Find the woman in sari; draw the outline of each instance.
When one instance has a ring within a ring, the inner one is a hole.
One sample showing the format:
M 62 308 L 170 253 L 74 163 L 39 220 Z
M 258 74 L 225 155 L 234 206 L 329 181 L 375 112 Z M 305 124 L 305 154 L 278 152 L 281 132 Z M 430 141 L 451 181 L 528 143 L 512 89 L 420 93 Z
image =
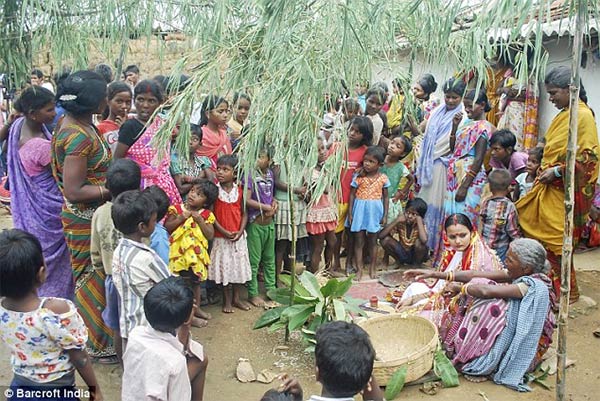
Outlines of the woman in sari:
M 216 172 L 216 161 L 220 156 L 232 153 L 232 145 L 229 137 L 227 133 L 227 122 L 229 118 L 229 104 L 226 99 L 220 96 L 210 95 L 204 99 L 201 109 L 201 118 L 199 122 L 203 135 L 202 144 L 197 153 L 201 156 L 206 156 L 212 161 L 212 167 Z
M 172 204 L 182 204 L 182 199 L 170 171 L 170 155 L 171 145 L 170 141 L 164 145 L 162 152 L 151 142 L 153 138 L 165 121 L 166 117 L 165 113 L 158 113 L 151 122 L 150 119 L 163 101 L 162 89 L 157 81 L 145 80 L 138 83 L 134 89 L 134 101 L 136 112 L 136 117 L 123 122 L 119 130 L 119 135 L 114 157 L 116 159 L 127 157 L 136 162 L 140 167 L 142 174 L 141 189 L 156 185 L 165 191 Z
M 74 299 L 74 284 L 69 251 L 66 244 L 60 215 L 63 203 L 63 197 L 52 174 L 51 163 L 51 135 L 44 124 L 51 124 L 56 114 L 55 107 L 54 94 L 47 89 L 37 86 L 33 86 L 26 89 L 14 103 L 15 109 L 24 115 L 11 124 L 8 142 L 8 170 L 11 193 L 12 212 L 14 227 L 34 234 L 42 245 L 47 271 L 46 280 L 38 290 L 39 296 Z
M 531 191 L 516 203 L 521 227 L 525 236 L 536 239 L 542 243 L 548 253 L 547 257 L 551 265 L 549 276 L 553 283 L 555 294 L 560 294 L 561 262 L 565 214 L 565 190 L 562 178 L 565 172 L 565 167 L 569 126 L 569 107 L 570 97 L 569 88 L 571 73 L 569 68 L 561 66 L 553 69 L 546 75 L 545 82 L 550 101 L 561 111 L 555 116 L 545 136 L 546 141 L 543 158 L 540 168 L 541 172 Z M 573 245 L 576 249 L 588 217 L 598 175 L 598 134 L 593 112 L 587 105 L 587 97 L 582 84 L 579 93 L 578 129 L 575 176 L 575 192 Z M 578 301 L 579 295 L 574 266 L 571 265 L 570 302 Z
M 89 354 L 104 362 L 116 362 L 111 330 L 104 324 L 101 314 L 106 304 L 104 287 L 105 271 L 93 269 L 90 256 L 91 234 L 91 221 L 94 211 L 110 197 L 110 193 L 105 187 L 105 177 L 111 158 L 110 148 L 92 122 L 94 114 L 102 112 L 107 105 L 106 94 L 106 82 L 100 75 L 89 71 L 78 71 L 66 78 L 58 89 L 57 98 L 66 112 L 64 119 L 52 139 L 52 171 L 64 198 L 61 217 L 67 244 L 70 253 L 75 283 L 75 303 L 88 329 L 89 336 L 87 345 Z
M 460 271 L 497 271 L 502 269 L 502 263 L 496 254 L 487 246 L 473 227 L 470 219 L 465 214 L 452 214 L 446 220 L 444 226 L 445 234 L 444 238 L 445 248 L 438 269 L 415 269 L 407 270 L 404 274 L 404 279 L 419 279 L 406 289 L 398 306 L 400 308 L 407 308 L 417 306 L 432 310 L 445 308 L 445 302 L 441 295 L 447 283 L 452 281 L 455 274 Z M 422 278 L 437 278 L 433 283 L 423 281 Z M 433 314 L 428 316 L 433 319 L 440 316 Z
M 450 138 L 450 148 L 453 153 L 448 161 L 447 178 L 447 190 L 444 203 L 445 214 L 450 215 L 456 213 L 462 213 L 469 217 L 473 224 L 477 224 L 479 215 L 480 201 L 486 182 L 487 176 L 484 168 L 482 168 L 484 159 L 488 146 L 488 141 L 495 128 L 485 119 L 485 112 L 489 110 L 486 94 L 481 91 L 475 102 L 475 90 L 471 90 L 465 95 L 463 103 L 467 118 L 462 121 L 462 113 L 455 114 Z
M 531 391 L 524 381 L 524 375 L 537 367 L 551 343 L 556 322 L 554 314 L 557 308 L 556 299 L 550 280 L 545 273 L 546 252 L 540 243 L 531 239 L 517 239 L 511 243 L 507 254 L 505 271 L 457 271 L 452 278 L 455 282 L 448 284 L 445 290 L 450 294 L 456 294 L 444 319 L 440 332 L 444 347 L 449 358 L 470 380 L 481 381 L 492 375 L 495 382 L 520 391 Z M 442 272 L 422 274 L 418 279 L 447 277 Z
M 516 150 L 526 152 L 530 149 L 536 147 L 538 143 L 537 116 L 538 103 L 537 86 L 532 83 L 526 84 L 519 83 L 512 75 L 512 70 L 510 76 L 505 79 L 500 90 L 504 99 L 504 105 L 501 101 L 501 115 L 497 125 L 498 130 L 503 129 L 508 129 L 516 135 L 517 141 Z
M 455 115 L 463 110 L 462 99 L 467 85 L 461 79 L 451 78 L 444 84 L 443 89 L 445 96 L 445 103 L 437 108 L 432 112 L 426 127 L 420 155 L 416 168 L 416 174 L 417 184 L 420 189 L 418 196 L 427 202 L 428 208 L 424 221 L 429 235 L 428 246 L 434 253 L 434 260 L 436 260 L 440 252 L 441 238 L 441 227 L 444 217 L 444 197 L 447 187 L 446 177 L 447 173 L 447 157 L 450 152 L 450 135 L 452 128 L 452 122 Z

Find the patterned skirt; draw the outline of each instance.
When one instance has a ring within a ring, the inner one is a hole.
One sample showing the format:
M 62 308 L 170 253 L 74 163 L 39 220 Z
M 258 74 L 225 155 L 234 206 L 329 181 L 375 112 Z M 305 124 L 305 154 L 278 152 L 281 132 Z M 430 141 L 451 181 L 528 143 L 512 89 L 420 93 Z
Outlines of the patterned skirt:
M 214 280 L 216 283 L 224 285 L 233 284 L 243 284 L 250 281 L 252 273 L 250 263 L 245 232 L 242 237 L 237 241 L 233 242 L 225 238 L 218 237 L 214 238 L 210 257 L 211 263 L 208 270 L 208 276 L 210 280 Z
M 280 201 L 278 204 L 278 209 L 275 215 L 275 228 L 276 240 L 286 240 L 291 241 L 292 237 L 292 227 L 291 210 L 289 202 Z M 308 237 L 308 233 L 306 229 L 307 213 L 306 203 L 303 201 L 294 201 L 294 220 L 297 230 L 297 239 Z
M 103 357 L 115 355 L 112 339 L 113 332 L 104 322 L 102 318 L 102 312 L 106 306 L 105 289 L 105 275 L 104 271 L 93 269 L 90 254 L 91 232 L 91 220 L 82 218 L 63 208 L 61 216 L 67 245 L 70 253 L 75 283 L 75 304 L 88 329 L 88 353 L 93 357 Z

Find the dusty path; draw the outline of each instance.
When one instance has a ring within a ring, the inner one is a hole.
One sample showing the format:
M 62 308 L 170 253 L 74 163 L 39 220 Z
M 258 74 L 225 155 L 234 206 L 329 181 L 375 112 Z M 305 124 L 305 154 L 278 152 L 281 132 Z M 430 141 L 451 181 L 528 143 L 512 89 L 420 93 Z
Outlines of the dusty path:
M 299 377 L 305 390 L 306 399 L 312 393 L 319 392 L 319 386 L 314 381 L 313 362 L 311 356 L 303 352 L 304 344 L 294 338 L 289 344 L 284 344 L 282 332 L 270 333 L 266 330 L 252 331 L 251 327 L 260 314 L 258 310 L 247 312 L 237 311 L 233 314 L 223 314 L 217 306 L 206 308 L 214 316 L 207 328 L 194 330 L 195 338 L 203 344 L 210 361 L 205 394 L 205 401 L 258 401 L 263 393 L 272 386 L 257 383 L 241 384 L 234 377 L 237 360 L 241 357 L 250 359 L 256 371 L 269 368 L 276 372 L 287 372 Z M 567 377 L 568 401 L 597 400 L 600 393 L 600 369 L 598 363 L 598 351 L 600 347 L 600 340 L 592 336 L 593 329 L 600 325 L 600 310 L 594 308 L 586 315 L 579 315 L 569 321 L 568 357 L 577 361 L 574 367 L 569 368 Z M 477 384 L 468 382 L 461 378 L 461 386 L 451 389 L 442 389 L 436 396 L 429 396 L 420 392 L 418 386 L 410 386 L 404 389 L 399 399 L 413 400 L 476 401 L 511 401 L 515 400 L 548 401 L 555 399 L 554 376 L 547 381 L 552 389 L 548 391 L 534 384 L 534 393 L 519 393 L 488 382 Z M 103 388 L 106 401 L 120 400 L 121 370 L 113 366 L 94 365 L 95 370 Z M 587 271 L 577 274 L 583 294 L 600 301 L 600 271 Z M 576 266 L 591 270 L 600 268 L 600 250 L 575 256 Z M 11 377 L 8 351 L 0 346 L 0 387 L 9 384 Z M 10 217 L 0 210 L 0 228 L 11 227 Z M 289 350 L 275 350 L 280 345 L 290 346 Z

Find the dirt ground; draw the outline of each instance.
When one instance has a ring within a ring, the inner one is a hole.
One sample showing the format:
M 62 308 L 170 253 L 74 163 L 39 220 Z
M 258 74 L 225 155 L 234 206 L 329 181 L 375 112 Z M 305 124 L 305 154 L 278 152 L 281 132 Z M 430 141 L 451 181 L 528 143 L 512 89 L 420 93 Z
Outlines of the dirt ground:
M 239 358 L 248 358 L 257 372 L 267 368 L 276 373 L 286 372 L 299 378 L 303 386 L 306 399 L 312 394 L 319 394 L 320 386 L 315 381 L 312 356 L 303 352 L 305 345 L 295 336 L 285 345 L 282 331 L 270 334 L 267 330 L 252 331 L 252 326 L 262 312 L 256 309 L 249 312 L 237 311 L 233 314 L 222 314 L 218 305 L 205 308 L 214 315 L 207 328 L 193 330 L 194 338 L 203 344 L 210 359 L 204 400 L 209 401 L 258 401 L 263 393 L 271 387 L 277 387 L 278 383 L 266 384 L 253 383 L 243 384 L 235 380 L 235 369 Z M 594 308 L 582 313 L 574 313 L 569 322 L 568 357 L 576 361 L 575 365 L 567 370 L 567 401 L 595 400 L 600 391 L 600 372 L 596 358 L 600 343 L 600 339 L 593 337 L 592 332 L 600 323 L 600 310 Z M 403 390 L 398 399 L 414 400 L 475 401 L 511 401 L 515 400 L 546 401 L 555 399 L 555 375 L 546 380 L 551 389 L 547 390 L 536 384 L 532 393 L 521 393 L 487 382 L 477 384 L 468 382 L 461 378 L 459 387 L 441 390 L 437 395 L 431 396 L 421 393 L 418 386 L 408 386 Z M 585 268 L 577 274 L 582 294 L 597 300 L 600 289 L 600 250 L 575 256 L 576 266 Z M 116 401 L 120 399 L 121 369 L 114 366 L 95 365 L 94 367 L 107 401 Z M 0 386 L 8 385 L 11 378 L 8 353 L 5 347 L 0 347 Z M 0 211 L 0 228 L 11 227 L 11 221 L 4 211 Z M 276 348 L 284 345 L 290 349 Z

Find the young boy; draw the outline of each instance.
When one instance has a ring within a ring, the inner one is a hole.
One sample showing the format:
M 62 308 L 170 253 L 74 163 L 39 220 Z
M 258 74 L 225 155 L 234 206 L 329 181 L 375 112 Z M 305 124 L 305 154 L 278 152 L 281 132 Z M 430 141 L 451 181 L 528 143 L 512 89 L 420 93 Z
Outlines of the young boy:
M 515 151 L 516 142 L 517 142 L 515 135 L 509 130 L 504 129 L 494 132 L 490 140 L 490 152 L 491 158 L 489 163 L 491 168 L 498 169 L 507 169 L 514 180 L 517 176 L 525 171 L 528 158 L 528 154 L 526 153 Z
M 143 300 L 145 316 L 150 326 L 137 326 L 130 333 L 127 349 L 124 355 L 124 368 L 122 386 L 122 401 L 146 399 L 170 401 L 191 400 L 202 400 L 208 360 L 204 354 L 202 346 L 190 339 L 190 326 L 194 311 L 194 293 L 180 277 L 170 277 L 158 283 L 147 292 Z
M 267 291 L 276 287 L 275 255 L 275 229 L 273 217 L 277 210 L 277 202 L 274 198 L 274 190 L 275 184 L 273 171 L 269 168 L 271 159 L 267 149 L 260 152 L 256 170 L 253 176 L 247 178 L 247 188 L 246 205 L 248 209 L 247 242 L 252 273 L 252 277 L 248 285 L 248 295 L 250 303 L 257 307 L 264 306 L 265 300 L 259 296 L 257 278 L 259 265 L 263 267 L 265 288 Z
M 211 169 L 212 164 L 209 158 L 205 156 L 199 156 L 196 152 L 202 145 L 202 130 L 198 125 L 192 124 L 189 148 L 190 153 L 187 159 L 183 157 L 173 150 L 171 153 L 171 163 L 170 172 L 181 195 L 185 199 L 192 186 L 192 182 L 196 179 L 203 178 L 215 183 L 216 175 Z
M 511 175 L 507 169 L 494 169 L 488 176 L 488 182 L 492 195 L 484 201 L 481 207 L 480 218 L 480 234 L 489 247 L 494 250 L 504 263 L 509 245 L 511 241 L 521 237 L 518 220 L 518 215 L 515 207 L 512 201 L 507 197 L 512 179 Z
M 108 201 L 97 209 L 92 217 L 91 230 L 91 245 L 90 249 L 92 265 L 96 270 L 102 270 L 106 273 L 105 284 L 106 307 L 102 313 L 104 322 L 113 332 L 113 342 L 119 363 L 122 361 L 122 355 L 121 338 L 119 330 L 119 298 L 113 282 L 112 269 L 113 254 L 122 235 L 119 231 L 115 229 L 111 215 L 112 207 L 112 202 Z M 130 159 L 118 159 L 113 162 L 107 172 L 106 188 L 110 191 L 112 200 L 125 191 L 140 189 L 141 173 L 139 165 Z
M 170 244 L 169 239 L 169 234 L 164 226 L 161 222 L 165 216 L 170 205 L 170 200 L 167 194 L 159 187 L 155 185 L 145 188 L 144 192 L 148 194 L 154 201 L 157 207 L 157 222 L 154 230 L 150 238 L 150 246 L 161 258 L 168 266 L 169 260 L 169 248 Z
M 123 236 L 114 252 L 113 259 L 113 278 L 115 286 L 120 296 L 120 329 L 123 340 L 123 349 L 125 350 L 129 334 L 134 327 L 147 324 L 144 313 L 143 298 L 150 288 L 165 278 L 169 277 L 169 269 L 156 252 L 142 242 L 146 238 L 150 237 L 155 228 L 157 215 L 155 203 L 147 193 L 136 190 L 122 193 L 114 201 L 112 209 L 112 216 L 115 228 L 121 232 Z
M 388 253 L 400 264 L 416 265 L 422 263 L 427 260 L 428 254 L 427 242 L 428 236 L 423 220 L 427 210 L 427 204 L 420 198 L 416 198 L 407 202 L 405 213 L 399 215 L 395 220 L 384 228 L 379 234 L 380 243 L 384 250 Z M 398 232 L 398 241 L 393 235 Z

